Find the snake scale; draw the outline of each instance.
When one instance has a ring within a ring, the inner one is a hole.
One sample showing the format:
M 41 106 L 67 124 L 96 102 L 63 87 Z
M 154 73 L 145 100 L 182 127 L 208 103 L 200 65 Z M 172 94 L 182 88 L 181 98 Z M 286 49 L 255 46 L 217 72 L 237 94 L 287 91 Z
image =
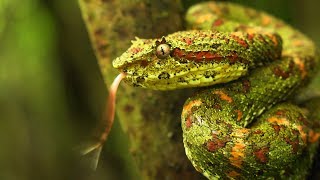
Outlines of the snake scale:
M 158 39 L 138 39 L 132 41 L 132 46 L 119 57 L 113 61 L 113 66 L 126 75 L 124 81 L 129 85 L 157 90 L 172 90 L 182 88 L 203 87 L 199 92 L 186 101 L 182 111 L 181 120 L 183 131 L 183 138 L 186 154 L 196 169 L 209 179 L 225 178 L 236 179 L 260 179 L 289 178 L 298 179 L 305 178 L 310 167 L 317 148 L 320 134 L 318 118 L 308 118 L 310 111 L 293 104 L 291 100 L 301 88 L 305 86 L 315 74 L 319 63 L 319 57 L 314 43 L 304 35 L 282 21 L 265 13 L 231 3 L 205 2 L 191 7 L 186 14 L 187 25 L 189 30 L 177 32 Z

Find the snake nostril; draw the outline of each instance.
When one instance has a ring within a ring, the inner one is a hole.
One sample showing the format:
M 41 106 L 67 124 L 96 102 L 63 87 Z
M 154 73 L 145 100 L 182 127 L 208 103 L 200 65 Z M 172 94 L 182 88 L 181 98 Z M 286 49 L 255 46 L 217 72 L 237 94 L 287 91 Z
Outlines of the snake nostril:
M 161 79 L 169 79 L 170 78 L 170 74 L 166 72 L 163 72 L 159 74 L 158 78 Z

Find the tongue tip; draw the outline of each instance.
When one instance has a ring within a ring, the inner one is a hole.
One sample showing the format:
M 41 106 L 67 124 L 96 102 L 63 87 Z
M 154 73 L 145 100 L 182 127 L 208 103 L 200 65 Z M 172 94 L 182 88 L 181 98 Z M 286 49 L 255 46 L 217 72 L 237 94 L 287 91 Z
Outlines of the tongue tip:
M 85 156 L 88 158 L 88 162 L 90 166 L 93 170 L 95 170 L 98 164 L 99 159 L 102 147 L 108 136 L 113 125 L 116 105 L 116 93 L 118 89 L 119 85 L 122 80 L 126 75 L 125 73 L 120 73 L 114 80 L 111 85 L 110 88 L 106 106 L 105 114 L 102 125 L 105 126 L 103 131 L 100 136 L 98 142 L 88 144 L 80 148 L 80 151 L 81 155 Z

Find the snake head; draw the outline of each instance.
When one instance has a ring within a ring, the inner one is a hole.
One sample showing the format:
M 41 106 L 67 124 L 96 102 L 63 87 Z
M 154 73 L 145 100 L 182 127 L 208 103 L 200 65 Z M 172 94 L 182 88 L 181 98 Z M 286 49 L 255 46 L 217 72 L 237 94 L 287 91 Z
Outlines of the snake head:
M 136 86 L 154 89 L 161 89 L 158 85 L 166 82 L 167 85 L 162 87 L 166 87 L 165 89 L 170 89 L 170 87 L 168 88 L 168 84 L 177 73 L 179 68 L 182 73 L 182 71 L 186 72 L 187 68 L 183 69 L 182 67 L 172 55 L 172 47 L 171 42 L 167 42 L 166 38 L 164 37 L 158 39 L 143 39 L 137 38 L 131 42 L 133 43 L 128 50 L 123 53 L 120 57 L 116 58 L 113 62 L 113 66 L 126 74 L 124 81 L 129 84 Z M 173 82 L 169 84 L 173 84 Z
M 125 82 L 132 85 L 157 90 L 167 90 L 191 87 L 209 86 L 215 84 L 228 82 L 238 78 L 246 74 L 248 67 L 254 65 L 254 59 L 261 59 L 261 54 L 265 55 L 266 53 L 262 51 L 258 52 L 254 50 L 256 42 L 252 42 L 246 41 L 244 35 L 237 35 L 225 33 L 220 33 L 212 31 L 204 31 L 192 30 L 190 31 L 180 31 L 158 39 L 142 39 L 136 38 L 132 43 L 131 47 L 120 56 L 113 61 L 113 66 L 121 72 L 126 73 Z M 266 50 L 270 51 L 270 47 Z

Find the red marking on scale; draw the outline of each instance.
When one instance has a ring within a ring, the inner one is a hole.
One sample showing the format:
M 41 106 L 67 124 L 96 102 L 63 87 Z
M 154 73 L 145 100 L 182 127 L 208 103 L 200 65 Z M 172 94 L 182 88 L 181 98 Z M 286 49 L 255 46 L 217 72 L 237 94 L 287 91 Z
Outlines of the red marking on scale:
M 264 147 L 258 150 L 254 151 L 254 154 L 259 162 L 262 163 L 267 163 L 268 160 L 267 155 L 268 151 L 269 153 L 269 149 L 268 147 Z
M 251 85 L 249 80 L 246 80 L 242 81 L 243 92 L 246 93 L 248 93 L 250 90 Z
M 262 134 L 264 132 L 260 130 L 257 130 L 252 133 L 254 134 Z
M 275 114 L 279 116 L 284 116 L 286 113 L 286 111 L 282 110 L 278 110 L 278 112 L 277 110 Z
M 193 39 L 189 38 L 183 38 L 183 40 L 187 45 L 191 45 L 193 43 Z
M 233 101 L 232 97 L 231 97 L 223 91 L 221 90 L 217 90 L 212 93 L 214 94 L 219 95 L 220 99 L 229 102 L 227 103 L 232 103 Z
M 299 145 L 299 141 L 297 137 L 295 140 L 292 140 L 288 137 L 286 137 L 285 140 L 287 143 L 291 145 L 293 153 L 297 153 L 298 151 Z
M 230 59 L 230 63 L 233 64 L 238 60 L 238 54 L 234 53 L 231 55 L 227 57 Z
M 185 58 L 190 60 L 194 60 L 195 58 L 196 57 L 194 52 L 189 52 L 191 53 L 186 54 Z
M 221 19 L 218 19 L 214 21 L 213 26 L 215 27 L 220 26 L 225 22 Z
M 243 113 L 239 110 L 235 110 L 235 111 L 237 114 L 237 121 L 240 121 L 242 119 Z
M 216 134 L 211 135 L 213 136 L 213 139 L 207 142 L 206 145 L 208 151 L 210 152 L 214 152 L 221 148 L 225 147 L 227 141 L 219 139 L 218 138 Z
M 275 35 L 271 34 L 267 34 L 267 35 L 272 41 L 274 45 L 274 46 L 278 46 L 279 42 L 279 41 Z
M 198 52 L 196 54 L 196 58 L 197 60 L 201 60 L 204 59 L 205 55 L 209 52 L 203 51 Z
M 232 34 L 231 37 L 241 45 L 242 47 L 247 48 L 248 46 L 247 42 L 246 41 L 242 39 L 238 36 Z
M 186 105 L 183 107 L 182 116 L 185 117 L 186 117 L 185 124 L 186 122 L 186 127 L 189 128 L 191 127 L 193 122 L 192 119 L 192 108 L 196 106 L 196 107 L 201 105 L 203 103 L 199 100 L 195 100 L 191 101 Z
M 270 117 L 266 120 L 269 122 L 275 124 L 287 126 L 291 123 L 285 118 L 284 118 L 272 116 L 273 117 Z
M 171 56 L 180 58 L 184 58 L 188 60 L 195 61 L 203 61 L 201 60 L 208 61 L 214 61 L 219 62 L 224 59 L 228 59 L 231 61 L 228 61 L 232 64 L 240 60 L 241 61 L 243 62 L 245 60 L 238 57 L 238 54 L 234 53 L 231 54 L 226 56 L 223 56 L 217 53 L 213 52 L 205 51 L 193 52 L 189 52 L 182 50 L 178 48 L 176 48 L 172 50 Z
M 135 54 L 142 51 L 142 48 L 136 47 L 137 48 L 132 48 L 129 50 L 130 52 Z
M 184 58 L 190 60 L 196 61 L 207 60 L 221 61 L 224 57 L 216 53 L 212 53 L 208 51 L 191 52 L 187 52 L 178 48 L 174 48 L 172 52 L 172 56 L 180 58 Z
M 191 116 L 192 115 L 188 115 L 188 117 L 186 119 L 186 127 L 189 128 L 191 127 L 193 122 Z
M 320 137 L 320 133 L 319 132 L 315 132 L 312 130 L 310 130 L 308 134 L 308 138 L 309 136 L 308 141 L 311 143 L 319 142 L 318 141 Z
M 208 52 L 205 56 L 205 59 L 208 60 L 215 60 L 220 61 L 224 58 L 222 56 L 216 53 L 212 53 Z
M 278 66 L 273 68 L 273 72 L 276 76 L 281 77 L 284 79 L 286 79 L 290 76 L 289 72 L 286 71 L 281 68 L 281 67 Z
M 271 126 L 273 127 L 273 128 L 277 134 L 278 134 L 282 127 L 276 124 L 275 124 Z
M 179 49 L 180 48 L 175 48 L 174 50 L 173 48 L 172 54 L 173 56 L 180 57 L 184 57 L 185 56 L 185 52 Z
M 228 172 L 227 175 L 228 176 L 232 177 L 233 178 L 234 178 L 241 175 L 241 174 L 233 170 L 233 171 Z
M 215 103 L 214 106 L 213 104 L 214 109 L 222 110 L 222 108 L 220 104 Z
M 245 154 L 244 153 L 246 145 L 241 141 L 237 142 L 236 142 L 234 146 L 232 148 L 230 154 L 232 155 L 229 158 L 230 163 L 234 166 L 240 168 L 242 168 L 243 159 L 245 158 Z
M 248 33 L 247 36 L 248 40 L 251 41 L 254 39 L 255 34 Z
M 304 124 L 304 125 L 309 126 L 310 126 L 310 122 L 304 117 L 303 116 L 299 116 L 298 119 L 298 120 Z

